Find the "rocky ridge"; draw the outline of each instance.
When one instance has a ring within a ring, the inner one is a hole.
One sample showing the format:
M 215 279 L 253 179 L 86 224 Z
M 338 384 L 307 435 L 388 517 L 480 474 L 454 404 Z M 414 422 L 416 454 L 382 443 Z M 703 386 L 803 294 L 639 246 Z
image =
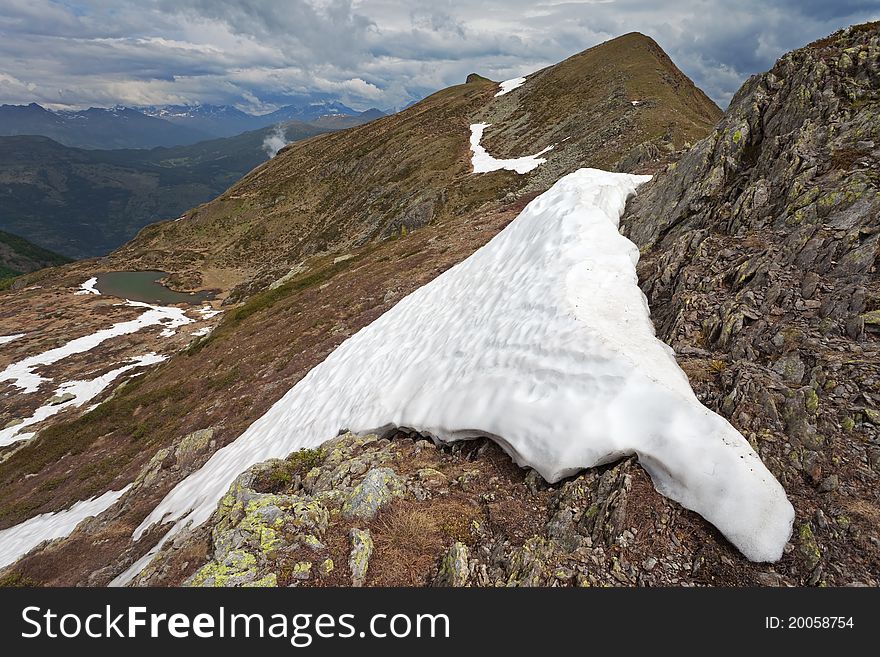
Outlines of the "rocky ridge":
M 752 564 L 744 560 L 707 522 L 659 495 L 633 457 L 549 486 L 534 471 L 517 468 L 497 445 L 486 439 L 440 447 L 419 436 L 400 433 L 384 438 L 344 434 L 316 449 L 293 453 L 286 459 L 260 463 L 239 476 L 207 524 L 172 539 L 133 583 L 142 586 L 686 586 L 795 585 L 808 582 L 823 557 L 813 533 L 801 532 L 780 564 Z M 828 515 L 821 532 L 846 537 L 851 531 L 847 520 Z M 861 583 L 876 584 L 869 573 Z
M 746 82 L 715 131 L 638 193 L 622 221 L 623 230 L 643 251 L 638 273 L 660 337 L 673 347 L 703 402 L 729 419 L 750 441 L 786 489 L 797 510 L 795 542 L 811 572 L 801 583 L 844 584 L 873 581 L 880 564 L 880 505 L 877 492 L 880 446 L 878 316 L 880 289 L 876 266 L 880 229 L 880 23 L 852 27 L 784 56 L 771 71 Z

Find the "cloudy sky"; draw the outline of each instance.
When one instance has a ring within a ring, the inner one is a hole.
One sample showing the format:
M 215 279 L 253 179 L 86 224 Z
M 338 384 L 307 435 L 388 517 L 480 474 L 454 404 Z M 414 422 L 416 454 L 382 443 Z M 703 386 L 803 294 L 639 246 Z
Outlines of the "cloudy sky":
M 70 107 L 183 103 L 228 103 L 256 113 L 272 110 L 302 93 L 321 92 L 359 109 L 395 107 L 462 80 L 472 70 L 498 80 L 529 73 L 612 37 L 634 30 L 653 36 L 680 67 L 722 107 L 748 75 L 768 69 L 779 55 L 850 24 L 880 18 L 880 0 L 481 0 L 44 0 L 0 0 L 0 103 L 38 102 L 51 107 Z

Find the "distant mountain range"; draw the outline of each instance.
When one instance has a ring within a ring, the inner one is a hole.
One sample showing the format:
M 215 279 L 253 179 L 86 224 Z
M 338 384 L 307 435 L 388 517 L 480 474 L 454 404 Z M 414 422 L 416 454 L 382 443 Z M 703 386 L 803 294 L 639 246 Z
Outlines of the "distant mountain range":
M 321 121 L 330 118 L 358 118 L 367 114 L 374 118 L 385 115 L 381 110 L 375 109 L 359 112 L 337 101 L 329 100 L 308 100 L 302 104 L 288 105 L 268 114 L 258 115 L 249 114 L 229 105 L 172 105 L 138 108 L 147 116 L 164 120 L 175 125 L 220 137 L 232 136 L 245 131 L 254 130 L 276 124 L 293 120 L 307 122 Z
M 108 109 L 92 108 L 82 111 L 50 111 L 35 103 L 24 106 L 0 105 L 0 136 L 38 135 L 48 137 L 62 144 L 74 147 L 100 149 L 129 148 L 149 148 L 190 144 L 209 139 L 210 135 L 197 129 L 176 125 L 163 120 L 147 116 L 137 110 L 121 107 Z
M 332 130 L 295 121 L 230 137 L 209 140 L 186 146 L 160 147 L 150 150 L 93 150 L 68 147 L 43 136 L 0 137 L 0 227 L 70 258 L 82 258 L 105 254 L 130 239 L 143 227 L 157 220 L 176 217 L 192 207 L 214 198 L 252 169 L 268 159 L 274 148 L 268 148 L 266 140 L 271 137 L 283 143 L 300 140 Z
M 139 108 L 120 107 L 108 108 L 91 108 L 79 111 L 53 111 L 34 103 L 27 105 L 0 105 L 0 136 L 41 135 L 69 147 L 95 149 L 149 148 L 188 145 L 218 137 L 228 137 L 293 120 L 304 122 L 319 121 L 344 117 L 358 124 L 385 114 L 379 110 L 373 109 L 359 112 L 336 101 L 328 100 L 309 100 L 306 96 L 302 104 L 285 106 L 269 114 L 259 115 L 248 114 L 230 106 L 204 105 L 182 106 L 174 105 Z M 335 130 L 343 126 L 332 126 Z
M 0 105 L 0 227 L 56 252 L 73 259 L 104 255 L 133 237 L 141 228 L 157 220 L 173 218 L 192 207 L 214 198 L 287 143 L 364 123 L 385 115 L 381 110 L 356 111 L 336 101 L 313 101 L 260 116 L 250 115 L 230 106 L 205 105 L 99 109 L 80 111 L 51 111 L 33 103 L 26 106 Z

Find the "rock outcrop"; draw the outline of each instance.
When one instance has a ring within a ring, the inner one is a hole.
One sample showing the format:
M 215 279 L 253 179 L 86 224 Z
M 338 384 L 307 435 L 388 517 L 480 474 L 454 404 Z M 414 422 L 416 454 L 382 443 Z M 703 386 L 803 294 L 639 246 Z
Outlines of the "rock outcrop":
M 750 441 L 789 493 L 798 512 L 797 550 L 808 573 L 800 582 L 846 584 L 877 572 L 880 510 L 876 493 L 880 453 L 877 412 L 880 395 L 880 352 L 874 315 L 880 305 L 880 285 L 876 268 L 880 222 L 880 23 L 852 27 L 784 56 L 771 71 L 748 80 L 713 133 L 639 191 L 622 220 L 623 230 L 643 251 L 639 274 L 660 337 L 675 348 L 703 402 L 729 419 Z
M 854 519 L 831 510 L 814 516 L 822 525 L 802 522 L 785 557 L 779 564 L 757 564 L 746 561 L 704 520 L 658 494 L 633 457 L 549 487 L 534 471 L 517 468 L 497 445 L 486 439 L 437 447 L 429 440 L 400 433 L 387 439 L 346 434 L 327 442 L 321 449 L 296 452 L 285 460 L 271 460 L 253 467 L 239 477 L 206 525 L 172 540 L 135 583 L 143 585 L 235 586 L 523 586 L 720 585 L 776 585 L 808 583 L 827 562 L 829 536 L 843 544 L 853 544 L 860 534 Z M 397 494 L 386 499 L 371 518 L 347 516 L 344 511 L 377 471 L 398 483 Z M 833 564 L 834 583 L 876 584 L 873 574 L 845 561 Z

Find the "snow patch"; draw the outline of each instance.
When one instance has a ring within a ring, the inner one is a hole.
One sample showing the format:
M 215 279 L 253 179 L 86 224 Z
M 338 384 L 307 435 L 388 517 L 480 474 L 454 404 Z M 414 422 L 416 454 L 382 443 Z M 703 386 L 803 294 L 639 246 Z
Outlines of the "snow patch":
M 100 295 L 101 293 L 97 290 L 96 285 L 97 281 L 97 277 L 92 277 L 83 283 L 78 291 L 74 292 L 75 295 L 90 295 L 88 294 Z
M 55 397 L 61 397 L 70 394 L 74 397 L 60 403 L 47 404 L 39 408 L 30 416 L 18 424 L 0 430 L 0 446 L 4 446 L 33 437 L 33 433 L 20 434 L 21 430 L 27 427 L 38 423 L 71 407 L 79 407 L 97 397 L 112 381 L 125 372 L 134 368 L 152 365 L 164 361 L 167 357 L 152 352 L 132 359 L 130 363 L 90 380 L 83 380 L 73 381 L 60 385 L 55 392 Z
M 519 174 L 526 174 L 546 162 L 546 158 L 539 157 L 554 148 L 549 146 L 536 154 L 512 159 L 497 159 L 488 154 L 484 147 L 480 145 L 485 129 L 492 124 L 479 123 L 470 125 L 471 134 L 470 143 L 473 154 L 472 159 L 473 173 L 485 173 L 503 169 L 514 171 Z
M 66 537 L 71 534 L 78 524 L 86 518 L 100 514 L 111 506 L 130 488 L 131 484 L 118 491 L 109 491 L 98 497 L 76 503 L 66 510 L 38 515 L 12 527 L 0 531 L 0 569 L 14 562 L 42 542 Z
M 213 317 L 222 313 L 222 310 L 215 310 L 211 305 L 206 305 L 196 311 L 205 319 L 209 319 Z
M 114 324 L 109 328 L 100 330 L 95 333 L 75 339 L 62 346 L 11 364 L 4 371 L 0 372 L 0 382 L 9 381 L 26 393 L 36 392 L 47 379 L 34 372 L 37 367 L 53 364 L 72 355 L 89 351 L 111 338 L 136 332 L 146 327 L 158 324 L 164 324 L 163 335 L 176 328 L 195 321 L 185 315 L 184 309 L 173 307 L 154 306 L 146 303 L 126 300 L 125 305 L 148 309 L 136 319 Z
M 205 523 L 237 474 L 256 463 L 320 444 L 345 429 L 360 433 L 406 427 L 447 442 L 487 435 L 497 440 L 519 465 L 534 467 L 549 482 L 633 453 L 651 476 L 658 491 L 706 517 L 752 561 L 777 561 L 790 535 L 794 513 L 784 491 L 746 441 L 728 422 L 699 403 L 670 348 L 655 338 L 646 301 L 637 284 L 638 249 L 617 230 L 627 197 L 649 177 L 582 169 L 563 178 L 528 205 L 510 225 L 475 254 L 416 291 L 339 346 L 232 443 L 217 451 L 202 468 L 178 484 L 134 532 L 136 540 L 151 524 L 174 521 L 164 541 L 189 524 Z
M 15 334 L 3 336 L 0 336 L 0 345 L 6 344 L 22 337 L 24 337 L 25 333 L 18 333 L 20 334 Z
M 495 95 L 495 97 L 503 96 L 517 88 L 523 85 L 526 81 L 526 77 L 519 77 L 500 82 L 500 90 Z
M 212 332 L 212 327 L 207 326 L 196 330 L 190 334 L 194 337 L 202 337 L 207 335 Z

